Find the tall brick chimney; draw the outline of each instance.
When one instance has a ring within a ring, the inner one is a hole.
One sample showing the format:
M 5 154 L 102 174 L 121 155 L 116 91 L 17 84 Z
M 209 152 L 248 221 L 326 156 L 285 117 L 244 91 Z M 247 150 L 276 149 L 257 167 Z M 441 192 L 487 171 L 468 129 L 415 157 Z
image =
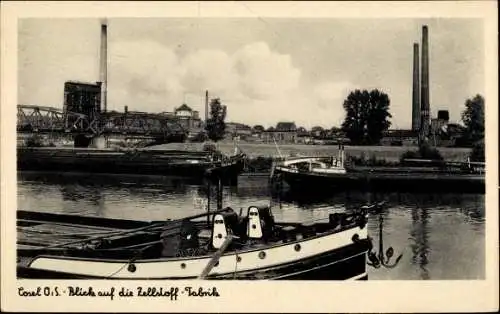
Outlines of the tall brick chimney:
M 208 90 L 206 90 L 205 97 L 205 123 L 207 123 L 208 118 L 209 102 Z
M 105 113 L 107 110 L 107 22 L 103 21 L 101 24 L 101 33 L 100 56 L 100 80 L 102 84 L 101 87 L 101 108 Z
M 414 42 L 413 49 L 413 73 L 412 96 L 412 130 L 417 132 L 420 128 L 421 117 L 420 114 L 420 82 L 419 48 L 419 44 Z
M 421 132 L 422 140 L 429 135 L 430 114 L 429 91 L 429 63 L 428 32 L 428 28 L 425 24 L 422 28 L 422 53 L 421 76 Z

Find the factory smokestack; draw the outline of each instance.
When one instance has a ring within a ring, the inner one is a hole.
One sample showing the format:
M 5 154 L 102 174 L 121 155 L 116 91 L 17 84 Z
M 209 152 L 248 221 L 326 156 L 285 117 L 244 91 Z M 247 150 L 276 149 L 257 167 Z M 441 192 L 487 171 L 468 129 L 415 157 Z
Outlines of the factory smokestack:
M 208 94 L 208 90 L 206 90 L 205 99 L 205 123 L 207 123 L 208 119 L 208 111 L 209 103 L 208 96 L 209 98 Z
M 101 24 L 101 34 L 100 57 L 100 70 L 101 92 L 101 108 L 105 113 L 107 110 L 107 22 L 103 21 Z
M 428 34 L 428 28 L 425 24 L 422 29 L 422 53 L 421 76 L 421 125 L 420 123 L 422 140 L 423 139 L 428 136 L 429 132 L 430 115 L 429 92 L 429 69 Z
M 421 117 L 420 116 L 420 87 L 419 66 L 420 68 L 419 61 L 419 44 L 414 42 L 413 49 L 413 79 L 412 102 L 412 130 L 417 132 L 420 128 Z

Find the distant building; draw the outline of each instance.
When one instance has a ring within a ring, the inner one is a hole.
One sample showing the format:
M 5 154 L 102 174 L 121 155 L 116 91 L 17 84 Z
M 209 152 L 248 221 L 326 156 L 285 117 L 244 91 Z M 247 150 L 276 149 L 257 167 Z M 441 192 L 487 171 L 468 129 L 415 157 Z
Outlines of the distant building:
M 88 83 L 72 81 L 67 81 L 64 85 L 64 105 L 63 110 L 66 112 L 71 112 L 85 114 L 91 120 L 100 115 L 101 111 L 101 83 Z
M 388 146 L 411 146 L 418 145 L 418 138 L 419 134 L 418 130 L 400 129 L 394 130 L 388 130 L 384 132 L 383 137 L 380 142 L 381 145 Z
M 459 145 L 465 131 L 465 127 L 458 124 L 449 122 L 449 112 L 446 110 L 439 110 L 436 118 L 431 119 L 431 128 L 429 138 L 430 144 L 437 146 L 454 146 L 458 143 Z
M 437 118 L 435 118 L 431 119 L 431 135 L 439 135 L 444 129 L 445 126 L 449 124 L 449 112 L 446 110 L 439 110 L 438 113 Z
M 447 123 L 439 129 L 432 135 L 430 139 L 432 144 L 439 146 L 455 146 L 460 143 L 465 131 L 465 127 L 461 125 L 454 123 Z
M 192 110 L 187 104 L 183 104 L 174 110 L 174 116 L 177 120 L 180 125 L 187 130 L 197 130 L 203 128 L 201 119 L 199 117 L 199 112 Z M 169 113 L 164 113 L 167 114 Z
M 319 139 L 324 137 L 324 132 L 325 130 L 320 126 L 314 126 L 311 130 L 311 135 L 315 138 Z
M 226 132 L 225 138 L 236 138 L 245 139 L 252 136 L 252 129 L 250 126 L 240 123 L 232 122 L 228 122 L 226 123 L 225 134 Z
M 176 108 L 175 107 L 174 113 L 176 117 L 183 117 L 195 119 L 199 119 L 199 112 L 191 109 L 188 105 L 184 103 L 180 107 Z
M 338 128 L 334 127 L 328 130 L 324 130 L 323 135 L 325 142 L 331 145 L 334 144 L 340 144 L 340 143 L 344 144 L 348 144 L 350 143 L 350 139 L 348 139 L 345 133 L 345 132 Z
M 297 127 L 297 143 L 302 144 L 310 144 L 312 141 L 312 137 L 309 131 L 303 127 L 299 127 L 298 129 Z
M 274 141 L 282 143 L 297 143 L 298 134 L 296 126 L 294 122 L 278 122 L 275 128 L 270 128 L 265 132 L 263 134 L 264 141 L 270 143 Z
M 265 128 L 261 125 L 256 125 L 252 127 L 252 137 L 255 139 L 261 140 L 262 139 L 262 135 L 265 131 Z
M 449 111 L 447 110 L 439 110 L 438 113 L 437 118 L 440 119 L 447 121 L 449 121 Z
M 173 112 L 161 112 L 160 114 L 165 116 L 169 118 L 175 118 L 175 113 Z

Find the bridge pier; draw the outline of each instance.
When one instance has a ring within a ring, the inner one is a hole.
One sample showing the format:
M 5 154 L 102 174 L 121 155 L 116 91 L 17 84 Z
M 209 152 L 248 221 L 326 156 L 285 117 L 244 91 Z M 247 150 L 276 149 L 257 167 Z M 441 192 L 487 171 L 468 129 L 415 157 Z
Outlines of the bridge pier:
M 90 148 L 88 147 L 94 148 L 103 149 L 107 148 L 108 141 L 107 137 L 103 136 L 104 135 L 99 136 L 89 137 L 87 135 L 83 134 L 79 134 L 74 137 L 74 147 L 77 148 Z
M 90 143 L 90 147 L 99 149 L 103 149 L 107 148 L 108 140 L 106 136 L 100 135 L 101 136 L 96 136 L 91 139 Z

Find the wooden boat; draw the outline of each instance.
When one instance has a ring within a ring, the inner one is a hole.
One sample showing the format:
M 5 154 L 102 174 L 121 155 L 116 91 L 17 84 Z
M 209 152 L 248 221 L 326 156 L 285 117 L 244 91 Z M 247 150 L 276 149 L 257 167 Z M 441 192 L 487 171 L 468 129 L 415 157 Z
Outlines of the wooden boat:
M 353 189 L 361 189 L 395 191 L 409 191 L 413 192 L 428 191 L 479 192 L 484 194 L 485 188 L 484 163 L 449 163 L 438 161 L 409 160 L 408 165 L 396 167 L 373 167 L 345 166 L 344 152 L 340 149 L 338 157 L 304 157 L 287 159 L 278 163 L 273 166 L 272 177 L 281 179 L 293 189 L 302 192 L 327 192 L 331 193 L 335 191 Z
M 38 171 L 77 172 L 96 173 L 129 174 L 160 175 L 192 177 L 203 178 L 207 172 L 227 177 L 235 177 L 243 171 L 245 156 L 242 152 L 229 157 L 216 152 L 202 151 L 156 150 L 137 149 L 122 151 L 104 149 L 74 148 L 39 148 L 17 147 L 17 170 Z
M 330 280 L 367 279 L 367 258 L 372 246 L 366 227 L 369 209 L 379 208 L 382 204 L 374 204 L 350 213 L 331 213 L 327 220 L 307 223 L 275 223 L 270 207 L 249 206 L 245 217 L 228 208 L 171 221 L 153 221 L 149 222 L 24 211 L 17 211 L 17 274 L 19 278 L 68 279 L 72 278 L 117 279 L 253 279 L 272 280 L 285 279 Z

